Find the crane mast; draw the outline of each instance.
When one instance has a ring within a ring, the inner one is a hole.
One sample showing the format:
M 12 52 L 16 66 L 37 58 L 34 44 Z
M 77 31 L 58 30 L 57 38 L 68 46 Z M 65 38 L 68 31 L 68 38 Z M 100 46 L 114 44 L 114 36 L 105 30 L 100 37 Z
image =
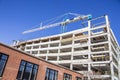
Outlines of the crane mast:
M 59 22 L 52 24 L 43 26 L 33 29 L 25 31 L 22 33 L 24 34 L 33 32 L 46 29 L 49 28 L 55 27 L 58 26 L 63 26 L 68 24 L 74 22 L 85 19 L 89 19 L 87 20 L 91 19 L 91 15 L 83 15 L 81 16 L 76 14 L 74 15 L 78 16 L 71 19 L 66 19 L 65 21 Z M 68 14 L 72 14 L 74 13 L 70 13 Z

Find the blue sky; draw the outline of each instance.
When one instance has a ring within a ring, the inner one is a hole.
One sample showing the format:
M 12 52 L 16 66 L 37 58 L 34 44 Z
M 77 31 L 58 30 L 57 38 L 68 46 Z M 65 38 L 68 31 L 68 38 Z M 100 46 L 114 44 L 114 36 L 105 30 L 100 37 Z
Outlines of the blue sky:
M 65 13 L 70 12 L 87 15 L 85 14 L 92 14 L 93 18 L 101 16 L 105 14 L 107 14 L 111 23 L 111 28 L 112 28 L 119 43 L 120 43 L 120 0 L 0 0 L 0 42 L 3 42 L 7 44 L 11 44 L 13 40 L 23 40 L 37 38 L 39 37 L 51 35 L 60 33 L 61 32 L 60 29 L 54 28 L 56 29 L 49 29 L 28 34 L 23 35 L 22 32 L 29 29 L 36 28 L 35 25 L 36 25 L 43 21 L 47 20 Z M 67 26 L 67 29 L 68 27 L 71 31 L 73 28 L 68 26 Z M 76 29 L 80 27 L 73 27 L 75 28 L 73 29 L 77 28 Z

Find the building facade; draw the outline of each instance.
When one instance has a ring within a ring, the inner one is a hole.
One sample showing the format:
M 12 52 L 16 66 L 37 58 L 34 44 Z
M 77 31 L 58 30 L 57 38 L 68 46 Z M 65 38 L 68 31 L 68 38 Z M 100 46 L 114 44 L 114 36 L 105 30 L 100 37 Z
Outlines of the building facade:
M 57 65 L 46 61 L 42 59 L 36 57 L 28 54 L 24 52 L 13 48 L 4 44 L 0 43 L 0 80 L 82 80 L 83 75 L 72 70 L 70 70 L 62 66 Z
M 118 67 L 118 53 L 120 52 L 119 49 L 119 45 L 110 27 L 110 25 L 107 14 L 106 15 L 90 20 L 89 20 L 82 25 L 86 26 L 88 26 L 77 30 L 72 31 L 56 35 L 35 39 L 19 42 L 15 47 L 35 56 L 39 57 L 45 60 L 53 63 L 58 64 L 81 73 L 85 75 L 84 80 L 120 80 L 119 76 Z

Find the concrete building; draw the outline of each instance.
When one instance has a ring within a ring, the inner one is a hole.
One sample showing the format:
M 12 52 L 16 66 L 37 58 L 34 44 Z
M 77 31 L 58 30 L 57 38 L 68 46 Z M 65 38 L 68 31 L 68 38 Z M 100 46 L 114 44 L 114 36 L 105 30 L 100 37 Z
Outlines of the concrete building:
M 107 14 L 105 15 L 88 21 L 84 23 L 85 27 L 80 29 L 64 33 L 51 36 L 34 39 L 20 42 L 16 45 L 14 46 L 17 48 L 27 52 L 28 53 L 41 58 L 45 60 L 53 63 L 58 64 L 81 73 L 84 74 L 84 80 L 120 80 L 119 76 L 118 67 L 118 53 L 120 52 L 118 48 L 119 48 L 119 45 L 110 27 L 110 25 Z
M 42 59 L 36 57 L 26 53 L 20 50 L 15 49 L 2 43 L 0 43 L 0 80 L 82 80 L 83 75 L 72 70 L 70 70 L 62 66 L 57 65 L 46 61 Z

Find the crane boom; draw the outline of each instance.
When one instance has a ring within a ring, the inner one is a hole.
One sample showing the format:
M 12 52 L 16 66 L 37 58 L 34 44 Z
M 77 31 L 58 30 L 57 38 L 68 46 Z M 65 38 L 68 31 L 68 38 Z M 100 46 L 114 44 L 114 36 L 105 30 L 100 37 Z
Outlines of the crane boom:
M 43 30 L 49 28 L 57 26 L 62 26 L 60 25 L 64 26 L 62 25 L 67 25 L 67 24 L 81 20 L 86 19 L 87 17 L 87 19 L 91 18 L 91 15 L 88 15 L 84 16 L 78 16 L 74 18 L 70 19 L 68 19 L 65 21 L 60 22 L 48 25 L 47 25 L 37 28 L 29 30 L 23 32 L 23 34 L 34 32 L 39 30 Z

